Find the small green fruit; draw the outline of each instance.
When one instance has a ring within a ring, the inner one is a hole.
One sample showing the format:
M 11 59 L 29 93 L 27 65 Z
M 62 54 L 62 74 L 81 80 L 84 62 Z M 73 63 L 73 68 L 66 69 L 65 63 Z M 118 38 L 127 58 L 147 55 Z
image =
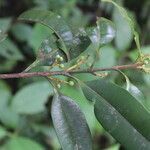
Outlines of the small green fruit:
M 59 84 L 56 85 L 58 86 L 56 87 L 61 88 L 61 85 Z
M 74 86 L 75 83 L 73 81 L 69 81 L 69 85 L 72 86 Z
M 149 62 L 150 61 L 146 60 L 145 59 L 144 64 L 148 65 L 146 64 L 149 64 Z
M 61 56 L 60 55 L 56 55 L 56 58 L 59 59 L 60 59 Z
M 80 59 L 83 60 L 85 59 L 85 56 L 81 56 Z
M 60 57 L 59 60 L 62 61 L 64 60 L 63 57 Z
M 60 68 L 64 68 L 64 64 L 60 64 L 59 66 Z

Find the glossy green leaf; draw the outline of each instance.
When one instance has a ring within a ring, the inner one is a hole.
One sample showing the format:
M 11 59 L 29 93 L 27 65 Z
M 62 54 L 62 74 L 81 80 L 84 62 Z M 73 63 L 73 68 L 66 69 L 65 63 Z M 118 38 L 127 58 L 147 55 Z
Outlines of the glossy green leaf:
M 59 95 L 55 95 L 53 100 L 51 113 L 54 126 L 59 140 L 61 145 L 64 150 L 73 150 L 77 149 L 82 150 L 92 150 L 92 144 L 90 132 L 86 122 L 85 118 L 78 105 L 70 98 L 66 96 Z
M 7 141 L 4 147 L 4 150 L 34 150 L 32 149 L 39 150 L 44 150 L 44 147 L 43 147 L 38 143 L 28 138 L 24 137 L 15 137 L 15 136 L 13 137 Z
M 130 83 L 129 88 L 127 89 L 132 96 L 136 98 L 139 102 L 144 103 L 145 101 L 144 95 L 143 94 L 134 84 Z
M 65 52 L 68 57 L 68 58 L 77 57 L 81 52 L 79 52 L 85 50 L 86 49 L 82 49 L 82 44 L 83 46 L 82 42 L 86 42 L 84 44 L 84 46 L 87 45 L 86 48 L 89 44 L 85 41 L 85 37 L 82 41 L 81 38 L 74 36 L 70 28 L 66 23 L 62 17 L 61 16 L 54 13 L 50 11 L 39 10 L 33 9 L 35 10 L 30 10 L 26 12 L 23 13 L 19 18 L 20 20 L 24 20 L 29 21 L 40 23 L 50 28 L 58 37 L 60 41 L 62 50 Z M 78 51 L 79 53 L 73 53 L 73 57 L 71 49 L 76 49 L 76 47 L 81 47 Z M 90 40 L 87 35 L 86 37 L 89 41 L 90 43 Z M 40 15 L 37 15 L 38 14 Z
M 95 106 L 95 114 L 98 120 L 106 130 L 124 146 L 128 149 L 145 149 L 149 147 L 150 145 L 150 134 L 149 136 L 150 130 L 150 114 L 144 107 L 141 103 L 140 103 L 131 95 L 125 90 L 114 84 L 107 82 L 103 80 L 97 80 L 89 82 L 88 81 L 87 86 L 86 86 L 82 89 L 87 99 L 94 101 L 95 103 L 94 108 Z
M 51 35 L 42 42 L 38 52 L 37 59 L 39 61 L 39 65 L 44 66 L 50 66 L 54 63 L 57 58 L 56 57 L 58 54 L 61 58 L 62 56 L 65 61 L 65 58 L 66 60 L 65 55 L 61 49 L 59 47 L 59 43 L 57 39 L 54 35 Z
M 87 49 L 91 43 L 91 41 L 87 34 L 84 30 L 83 31 L 82 29 L 78 31 L 77 34 L 74 35 L 71 47 L 69 52 L 70 54 L 70 58 L 72 59 L 77 57 L 82 53 L 87 50 Z
M 51 87 L 48 82 L 42 81 L 41 82 L 33 83 L 24 87 L 18 91 L 14 97 L 13 97 L 11 105 L 12 110 L 13 110 L 18 113 L 23 114 L 35 114 L 41 112 L 45 109 L 45 104 L 48 99 L 48 98 L 52 93 L 53 92 L 51 88 Z
M 102 17 L 98 19 L 96 23 L 97 23 L 97 26 L 96 27 L 92 27 L 87 30 L 89 31 L 87 31 L 90 37 L 92 42 L 95 43 L 99 43 L 99 45 L 107 44 L 107 43 L 111 42 L 114 38 L 116 34 L 115 25 L 109 20 L 105 18 L 102 18 Z
M 91 103 L 87 101 L 83 93 L 81 88 L 77 86 L 73 86 L 73 87 L 69 85 L 64 85 L 63 87 L 62 85 L 60 90 L 63 95 L 66 95 L 73 99 L 79 106 L 85 115 L 86 119 L 90 129 L 91 133 L 94 133 L 95 131 L 95 129 L 97 125 L 97 121 L 95 117 L 93 109 L 93 105 L 91 105 Z M 99 130 L 102 130 L 100 127 Z
M 63 43 L 63 49 L 68 56 L 68 51 L 70 48 L 70 44 L 72 43 L 73 39 L 73 35 L 71 31 L 70 30 L 69 26 L 67 25 L 66 24 L 64 20 L 61 16 L 54 13 L 50 11 L 41 10 L 37 10 L 33 9 L 35 10 L 31 10 L 24 12 L 21 16 L 20 14 L 19 20 L 25 20 L 35 22 L 37 22 L 49 27 L 50 29 L 54 31 Z
M 136 97 L 134 98 L 143 104 L 145 103 L 145 99 L 143 93 L 133 84 L 131 82 L 127 76 L 121 71 L 119 71 L 124 77 L 126 81 L 126 90 L 134 97 Z

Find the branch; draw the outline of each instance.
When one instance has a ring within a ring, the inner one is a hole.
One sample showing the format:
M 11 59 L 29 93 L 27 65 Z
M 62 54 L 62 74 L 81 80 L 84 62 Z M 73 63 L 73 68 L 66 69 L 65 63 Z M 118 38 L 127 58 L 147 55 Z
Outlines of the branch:
M 35 77 L 39 77 L 39 76 L 41 77 L 54 76 L 58 75 L 69 76 L 72 74 L 88 73 L 93 74 L 95 72 L 103 71 L 118 70 L 134 69 L 139 69 L 139 65 L 140 66 L 142 65 L 139 63 L 134 63 L 136 64 L 123 65 L 119 66 L 115 66 L 107 68 L 95 68 L 91 69 L 77 70 L 62 71 L 58 71 L 44 72 L 35 72 L 27 73 L 23 72 L 19 73 L 5 74 L 0 74 L 0 79 L 18 78 L 24 78 Z

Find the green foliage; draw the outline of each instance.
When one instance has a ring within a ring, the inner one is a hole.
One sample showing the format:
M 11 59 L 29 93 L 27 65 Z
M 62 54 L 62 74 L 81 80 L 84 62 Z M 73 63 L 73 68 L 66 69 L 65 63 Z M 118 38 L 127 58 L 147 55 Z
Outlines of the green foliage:
M 100 2 L 92 0 L 84 1 L 72 0 L 68 1 L 64 0 L 60 0 L 56 1 L 52 0 L 32 0 L 30 1 L 24 0 L 20 2 L 26 8 L 22 8 L 23 13 L 16 20 L 12 13 L 16 14 L 18 10 L 17 5 L 10 13 L 6 8 L 8 7 L 4 0 L 0 4 L 0 8 L 4 14 L 0 15 L 5 17 L 0 17 L 0 73 L 21 72 L 20 76 L 25 74 L 32 75 L 32 71 L 36 76 L 41 76 L 42 72 L 47 74 L 43 79 L 38 77 L 34 78 L 17 80 L 0 81 L 0 149 L 5 150 L 37 150 L 52 149 L 56 150 L 61 148 L 64 150 L 97 150 L 101 149 L 110 150 L 119 150 L 121 146 L 128 150 L 150 150 L 150 92 L 149 94 L 150 82 L 150 47 L 147 43 L 147 24 L 149 24 L 149 20 L 141 17 L 140 12 L 134 12 L 129 6 L 126 10 L 122 1 L 103 0 Z M 122 67 L 122 64 L 133 64 L 138 66 L 135 71 L 127 65 Z M 124 0 L 125 7 L 131 4 Z M 13 18 L 8 15 L 3 15 L 7 12 L 13 15 Z M 143 7 L 147 3 L 141 2 Z M 138 31 L 141 31 L 140 39 Z M 104 137 L 106 144 L 102 142 Z M 48 71 L 52 75 L 47 75 Z M 140 72 L 141 70 L 147 73 Z M 127 69 L 122 71 L 121 69 Z
M 149 140 L 149 132 L 150 132 L 148 127 L 150 123 L 150 119 L 149 118 L 150 116 L 148 111 L 133 97 L 125 90 L 117 86 L 110 83 L 104 81 L 100 81 L 96 80 L 96 81 L 89 82 L 88 85 L 91 88 L 86 88 L 83 90 L 87 99 L 92 99 L 90 100 L 94 101 L 98 99 L 97 93 L 101 99 L 101 96 L 103 100 L 100 101 L 106 101 L 112 105 L 112 107 L 116 107 L 115 108 L 124 118 L 128 119 L 128 120 L 132 126 L 135 126 L 136 130 L 137 130 L 142 134 Z M 95 99 L 91 96 L 95 94 Z M 116 115 L 112 113 L 112 116 L 116 116 Z M 143 127 L 143 122 L 144 124 L 145 127 Z M 91 91 L 88 90 L 92 89 L 92 91 Z M 94 94 L 93 92 L 94 90 L 95 92 Z M 107 93 L 109 90 L 109 94 Z M 96 108 L 96 103 L 95 106 Z M 111 122 L 110 125 L 111 127 Z M 134 109 L 133 107 L 134 105 Z M 102 112 L 101 114 L 103 114 Z M 142 117 L 143 115 L 143 119 Z M 92 95 L 91 93 L 92 92 Z M 115 120 L 114 121 L 115 123 Z
M 52 117 L 55 129 L 60 142 L 63 149 L 70 150 L 76 149 L 91 150 L 92 148 L 92 146 L 90 134 L 85 118 L 80 109 L 78 105 L 72 100 L 69 97 L 63 96 L 60 94 L 59 95 L 55 95 L 53 100 L 52 107 Z
M 106 44 L 112 41 L 115 36 L 115 25 L 109 20 L 101 17 L 101 18 L 98 19 L 96 23 L 96 25 L 98 26 L 94 27 L 88 29 L 88 33 L 93 43 L 98 43 L 100 45 Z
M 32 114 L 40 112 L 42 112 L 44 109 L 45 104 L 48 98 L 52 93 L 53 92 L 51 88 L 47 82 L 37 82 L 26 86 L 22 89 L 13 97 L 11 106 L 14 111 L 20 114 Z M 33 99 L 36 99 L 36 101 L 33 101 Z
M 44 150 L 44 148 L 39 144 L 32 140 L 22 137 L 12 137 L 6 144 L 3 149 L 6 150 L 4 149 L 9 150 L 21 150 L 19 149 L 26 150 L 26 149 L 31 150 L 35 149 L 38 150 Z

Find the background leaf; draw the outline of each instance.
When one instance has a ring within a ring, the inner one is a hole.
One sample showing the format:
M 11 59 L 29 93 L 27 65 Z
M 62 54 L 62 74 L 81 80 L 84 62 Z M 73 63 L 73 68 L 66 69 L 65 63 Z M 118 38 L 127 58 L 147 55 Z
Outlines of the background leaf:
M 21 53 L 18 48 L 11 40 L 7 39 L 8 40 L 5 40 L 1 42 L 0 51 L 0 56 L 1 56 L 7 59 L 12 60 L 22 60 L 23 59 L 23 55 Z
M 28 150 L 26 149 L 31 150 L 35 149 L 38 150 L 44 150 L 44 149 L 41 145 L 34 141 L 28 138 L 22 137 L 13 137 L 9 140 L 8 141 L 5 145 L 4 148 L 4 150 Z
M 14 38 L 17 38 L 17 40 L 25 42 L 23 41 L 30 41 L 31 39 L 32 31 L 32 27 L 29 25 L 22 23 L 16 23 L 16 24 L 12 26 L 11 30 L 12 34 L 16 37 Z
M 4 82 L 0 82 L 0 96 L 1 94 L 0 101 L 0 121 L 5 125 L 8 127 L 12 128 L 16 128 L 19 122 L 19 118 L 18 114 L 17 114 L 13 111 L 11 110 L 9 106 L 10 100 L 10 99 L 12 95 L 9 88 Z
M 4 129 L 1 125 L 0 128 L 0 140 L 6 136 L 7 135 L 7 131 L 5 129 L 5 127 Z
M 0 28 L 3 33 L 7 32 L 11 25 L 11 23 L 12 19 L 10 18 L 0 18 Z
M 16 93 L 17 94 L 13 97 L 11 106 L 14 111 L 21 114 L 33 114 L 41 112 L 44 110 L 45 104 L 48 99 L 48 97 L 52 94 L 52 90 L 51 87 L 48 82 L 42 81 L 40 82 L 38 82 L 28 85 Z
M 127 20 L 124 19 L 124 18 L 119 12 L 117 8 L 115 8 L 113 12 L 113 20 L 116 26 L 116 34 L 115 43 L 117 48 L 122 51 L 125 50 L 127 50 L 130 46 L 133 39 L 133 35 L 131 26 L 130 25 Z

